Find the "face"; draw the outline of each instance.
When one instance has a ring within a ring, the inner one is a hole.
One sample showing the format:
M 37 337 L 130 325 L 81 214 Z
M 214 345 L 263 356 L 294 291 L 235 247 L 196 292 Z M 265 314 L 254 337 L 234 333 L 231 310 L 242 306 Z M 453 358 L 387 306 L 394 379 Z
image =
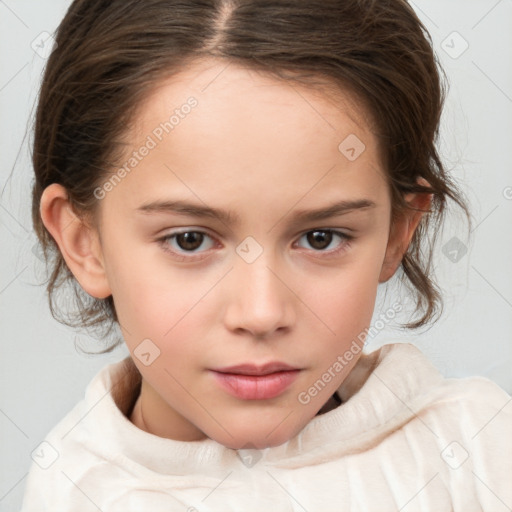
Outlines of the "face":
M 140 400 L 146 429 L 159 436 L 188 441 L 209 437 L 230 448 L 278 446 L 293 437 L 314 417 L 350 372 L 361 353 L 362 333 L 369 327 L 388 241 L 391 205 L 376 141 L 356 104 L 340 91 L 335 98 L 324 92 L 286 83 L 241 67 L 213 61 L 198 61 L 180 74 L 158 85 L 147 98 L 127 136 L 126 168 L 96 193 L 99 199 L 101 257 L 125 341 L 143 378 Z M 347 350 L 353 353 L 351 360 L 341 357 Z

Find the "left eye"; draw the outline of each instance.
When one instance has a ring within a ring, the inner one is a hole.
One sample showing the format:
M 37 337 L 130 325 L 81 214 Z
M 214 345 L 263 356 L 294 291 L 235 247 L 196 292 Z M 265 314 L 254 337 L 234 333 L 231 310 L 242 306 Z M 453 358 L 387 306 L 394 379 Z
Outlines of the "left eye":
M 347 244 L 351 237 L 341 232 L 333 230 L 323 229 L 321 230 L 315 230 L 309 231 L 303 235 L 302 235 L 300 239 L 306 238 L 308 244 L 313 247 L 316 251 L 325 251 L 331 244 L 336 237 L 341 239 L 344 243 L 341 244 L 341 245 Z M 334 244 L 337 245 L 339 246 L 340 244 Z M 330 248 L 335 250 L 335 248 Z

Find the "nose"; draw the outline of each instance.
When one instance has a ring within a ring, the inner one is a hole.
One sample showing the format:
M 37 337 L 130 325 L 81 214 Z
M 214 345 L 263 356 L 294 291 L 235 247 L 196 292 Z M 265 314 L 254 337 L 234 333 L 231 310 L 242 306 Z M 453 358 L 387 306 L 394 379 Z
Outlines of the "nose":
M 228 293 L 229 299 L 225 312 L 225 325 L 231 331 L 241 333 L 249 333 L 256 338 L 268 338 L 278 332 L 282 334 L 291 328 L 295 320 L 294 293 L 286 282 L 283 272 L 278 270 L 275 259 L 264 253 L 255 261 L 248 263 L 237 256 L 229 280 L 230 289 Z

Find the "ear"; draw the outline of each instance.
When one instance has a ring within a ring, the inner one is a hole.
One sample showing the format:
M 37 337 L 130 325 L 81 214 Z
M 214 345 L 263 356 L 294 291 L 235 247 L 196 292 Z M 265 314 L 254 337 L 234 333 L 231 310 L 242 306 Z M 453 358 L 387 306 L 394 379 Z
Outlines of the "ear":
M 386 252 L 379 279 L 379 282 L 386 282 L 394 275 L 400 264 L 404 255 L 408 248 L 418 224 L 425 213 L 429 211 L 433 194 L 425 193 L 411 193 L 404 196 L 405 201 L 413 208 L 424 211 L 407 210 L 400 215 L 391 226 Z M 429 186 L 428 182 L 421 177 L 417 183 L 424 186 Z
M 90 295 L 97 298 L 105 298 L 111 295 L 103 263 L 103 257 L 98 234 L 96 230 L 88 225 L 75 214 L 68 199 L 68 195 L 65 188 L 58 184 L 52 184 L 43 191 L 40 204 L 40 215 L 45 226 L 55 240 L 68 267 L 84 290 Z

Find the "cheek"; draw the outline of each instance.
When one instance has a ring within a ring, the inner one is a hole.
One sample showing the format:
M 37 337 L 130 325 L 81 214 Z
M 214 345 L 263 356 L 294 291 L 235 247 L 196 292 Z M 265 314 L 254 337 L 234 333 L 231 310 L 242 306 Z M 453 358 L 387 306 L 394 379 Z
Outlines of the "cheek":
M 162 338 L 198 301 L 204 293 L 203 288 L 197 280 L 192 280 L 186 272 L 176 270 L 172 271 L 171 266 L 165 264 L 164 258 L 159 254 L 155 258 L 154 248 L 149 247 L 143 250 L 132 247 L 130 251 L 126 245 L 119 246 L 127 248 L 123 251 L 113 251 L 108 259 L 109 264 L 107 270 L 108 278 L 119 320 L 125 331 L 126 340 L 129 345 L 139 342 L 140 338 Z
M 129 350 L 133 351 L 142 340 L 147 338 L 153 341 L 160 349 L 163 357 L 167 352 L 186 353 L 190 356 L 192 352 L 200 351 L 200 344 L 196 341 L 205 339 L 213 321 L 210 315 L 215 315 L 214 304 L 218 306 L 215 285 L 219 279 L 216 272 L 205 274 L 190 270 L 172 268 L 164 262 L 155 261 L 153 256 L 153 265 L 144 265 L 144 258 L 132 257 L 129 262 L 116 266 L 115 277 L 115 286 L 112 290 L 117 313 L 123 329 L 123 334 Z M 188 343 L 187 339 L 194 339 L 196 343 Z
M 322 329 L 325 330 L 327 340 L 331 339 L 333 347 L 339 347 L 341 343 L 350 345 L 351 341 L 359 336 L 370 324 L 375 304 L 381 263 L 380 259 L 370 252 L 366 256 L 358 252 L 357 261 L 353 261 L 342 267 L 338 271 L 323 282 L 323 286 L 312 296 L 312 308 L 323 321 Z
M 332 344 L 339 347 L 340 343 L 348 344 L 367 328 L 371 320 L 375 303 L 376 293 L 376 285 L 372 282 L 362 282 L 359 280 L 353 284 L 345 282 L 342 288 L 335 290 L 331 290 L 331 294 L 324 297 L 321 311 L 323 311 L 322 317 L 334 335 L 325 337 L 332 340 Z
M 201 290 L 189 283 L 182 283 L 178 278 L 166 283 L 161 280 L 153 281 L 149 276 L 136 276 L 131 273 L 130 282 L 123 286 L 121 290 L 117 290 L 120 299 L 116 301 L 116 308 L 120 306 L 118 312 L 120 321 L 124 323 L 129 331 L 135 335 L 157 339 L 164 339 L 176 335 L 180 328 L 192 314 L 194 309 L 201 297 Z

